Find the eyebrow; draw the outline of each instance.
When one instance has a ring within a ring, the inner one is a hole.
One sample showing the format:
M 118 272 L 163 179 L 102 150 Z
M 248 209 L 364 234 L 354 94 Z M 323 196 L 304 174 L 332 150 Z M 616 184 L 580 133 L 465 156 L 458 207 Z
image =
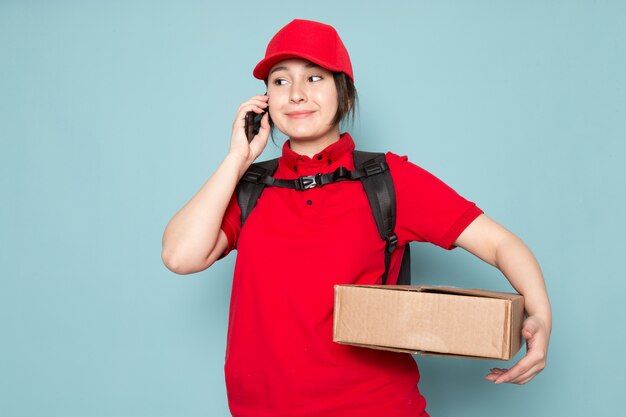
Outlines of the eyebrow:
M 275 72 L 283 70 L 287 70 L 289 69 L 285 66 L 280 66 L 273 69 L 272 69 L 268 75 L 268 76 Z M 320 66 L 314 63 L 307 63 L 306 65 L 305 63 L 305 68 L 316 68 L 314 67 L 320 68 Z

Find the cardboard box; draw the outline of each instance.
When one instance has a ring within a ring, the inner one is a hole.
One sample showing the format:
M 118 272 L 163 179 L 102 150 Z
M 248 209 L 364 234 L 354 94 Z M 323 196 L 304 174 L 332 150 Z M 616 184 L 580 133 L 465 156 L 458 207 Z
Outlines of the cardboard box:
M 334 342 L 378 349 L 415 353 L 509 360 L 517 353 L 521 345 L 521 331 L 524 314 L 524 300 L 522 295 L 481 290 L 449 287 L 417 286 L 391 286 L 335 285 Z

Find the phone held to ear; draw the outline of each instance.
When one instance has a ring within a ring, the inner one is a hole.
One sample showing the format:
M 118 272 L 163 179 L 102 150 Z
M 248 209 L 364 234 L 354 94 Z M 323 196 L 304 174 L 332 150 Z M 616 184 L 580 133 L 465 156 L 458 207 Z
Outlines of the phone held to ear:
M 247 113 L 245 117 L 245 130 L 248 142 L 251 142 L 253 138 L 257 135 L 260 129 L 261 124 L 261 120 L 265 113 L 269 111 L 269 107 L 267 107 L 262 113 L 258 114 L 252 111 Z M 267 96 L 267 92 L 263 95 Z
M 262 118 L 267 110 L 262 113 L 258 114 L 252 111 L 246 113 L 245 120 L 245 130 L 248 142 L 251 142 L 255 135 L 259 133 Z

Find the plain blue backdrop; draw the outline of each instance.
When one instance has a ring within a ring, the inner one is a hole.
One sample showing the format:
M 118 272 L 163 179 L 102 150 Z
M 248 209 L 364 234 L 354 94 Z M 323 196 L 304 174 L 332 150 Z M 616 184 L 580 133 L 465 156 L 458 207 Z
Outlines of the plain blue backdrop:
M 422 373 L 421 387 L 432 416 L 617 416 L 626 384 L 624 363 L 624 235 L 626 107 L 626 6 L 621 1 L 332 1 L 59 1 L 0 0 L 0 416 L 228 416 L 223 369 L 233 254 L 207 271 L 183 277 L 166 270 L 160 258 L 162 232 L 170 218 L 195 194 L 227 153 L 232 120 L 239 104 L 265 87 L 250 75 L 272 34 L 295 17 L 329 22 L 338 29 L 351 54 L 361 103 L 353 133 L 360 149 L 391 150 L 430 170 L 519 236 L 531 247 L 542 265 L 553 306 L 554 326 L 547 369 L 526 386 L 495 386 L 483 380 L 490 367 L 515 363 L 416 356 Z M 427 284 L 512 290 L 500 272 L 459 249 L 449 252 L 422 243 L 413 247 L 415 280 Z M 279 154 L 271 143 L 264 156 Z

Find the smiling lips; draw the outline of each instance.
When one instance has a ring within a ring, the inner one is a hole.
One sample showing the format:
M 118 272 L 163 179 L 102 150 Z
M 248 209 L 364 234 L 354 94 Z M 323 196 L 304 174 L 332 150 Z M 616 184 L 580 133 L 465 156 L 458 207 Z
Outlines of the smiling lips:
M 315 112 L 313 111 L 294 111 L 296 112 L 291 112 L 286 114 L 288 117 L 293 118 L 299 119 L 308 117 L 309 116 Z

